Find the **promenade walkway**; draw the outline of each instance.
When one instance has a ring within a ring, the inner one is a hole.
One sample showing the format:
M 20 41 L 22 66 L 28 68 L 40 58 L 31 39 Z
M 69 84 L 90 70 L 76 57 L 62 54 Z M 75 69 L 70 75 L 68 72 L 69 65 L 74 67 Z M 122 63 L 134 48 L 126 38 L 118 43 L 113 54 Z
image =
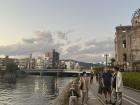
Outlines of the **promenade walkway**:
M 89 91 L 89 96 L 88 105 L 103 105 L 101 102 L 101 100 L 100 102 L 97 96 L 97 92 L 94 88 L 94 84 L 91 84 Z

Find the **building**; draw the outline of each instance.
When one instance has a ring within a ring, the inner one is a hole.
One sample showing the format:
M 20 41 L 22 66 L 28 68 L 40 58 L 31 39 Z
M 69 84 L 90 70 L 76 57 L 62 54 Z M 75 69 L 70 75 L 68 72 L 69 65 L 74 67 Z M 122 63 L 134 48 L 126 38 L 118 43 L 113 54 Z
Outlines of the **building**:
M 121 25 L 116 27 L 115 40 L 115 52 L 116 64 L 120 65 L 123 69 L 137 70 L 139 69 L 140 71 L 140 9 L 138 9 L 138 10 L 134 12 L 131 22 L 132 24 L 127 26 L 123 26 Z
M 42 57 L 38 57 L 36 60 L 36 64 L 35 68 L 38 69 L 43 69 L 44 67 L 44 59 Z
M 4 58 L 0 58 L 0 70 L 6 70 L 6 66 L 5 63 Z
M 21 58 L 23 59 L 18 59 L 18 67 L 21 69 L 27 69 L 29 60 L 29 58 Z
M 63 60 L 65 63 L 67 71 L 68 70 L 73 70 L 75 65 L 76 61 L 69 59 L 67 60 Z
M 60 53 L 56 52 L 54 49 L 50 52 L 45 53 L 45 61 L 49 69 L 50 68 L 58 68 L 59 66 L 59 54 Z
M 88 63 L 74 60 L 70 59 L 66 59 L 64 60 L 60 60 L 62 66 L 66 68 L 64 69 L 71 70 L 80 70 L 84 69 L 85 70 L 89 70 L 91 67 L 92 66 L 94 65 L 92 63 Z
M 20 69 L 35 69 L 36 63 L 36 59 L 34 58 L 32 58 L 32 54 L 30 54 L 29 57 L 25 58 L 21 58 L 15 59 L 15 63 L 17 64 Z

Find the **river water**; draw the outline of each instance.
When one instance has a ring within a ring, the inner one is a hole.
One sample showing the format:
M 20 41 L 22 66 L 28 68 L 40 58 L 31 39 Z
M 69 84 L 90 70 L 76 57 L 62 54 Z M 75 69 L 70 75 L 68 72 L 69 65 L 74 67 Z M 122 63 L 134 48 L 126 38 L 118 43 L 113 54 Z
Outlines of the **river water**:
M 13 84 L 11 83 L 0 82 L 0 105 L 51 105 L 52 101 L 57 97 L 56 92 L 56 87 L 58 87 L 59 91 L 60 94 L 62 91 L 69 82 L 73 80 L 73 78 L 71 77 L 63 77 L 56 79 L 56 77 L 52 76 L 28 76 L 28 77 L 20 79 L 17 80 L 16 83 Z

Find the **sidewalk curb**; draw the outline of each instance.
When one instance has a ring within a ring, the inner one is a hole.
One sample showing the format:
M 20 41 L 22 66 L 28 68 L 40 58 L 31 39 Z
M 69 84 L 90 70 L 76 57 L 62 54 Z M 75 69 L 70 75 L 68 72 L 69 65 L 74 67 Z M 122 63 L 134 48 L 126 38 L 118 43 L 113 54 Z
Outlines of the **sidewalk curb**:
M 124 86 L 123 85 L 124 88 L 132 90 L 138 92 L 140 92 L 140 90 L 135 89 L 130 87 Z

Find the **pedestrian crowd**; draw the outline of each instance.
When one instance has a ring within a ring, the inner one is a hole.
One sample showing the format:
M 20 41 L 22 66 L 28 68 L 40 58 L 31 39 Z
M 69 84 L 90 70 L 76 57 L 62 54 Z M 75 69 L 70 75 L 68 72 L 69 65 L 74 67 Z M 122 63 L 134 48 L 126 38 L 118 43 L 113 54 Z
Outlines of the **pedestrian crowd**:
M 98 74 L 98 78 L 99 86 L 98 93 L 101 94 L 103 93 L 105 98 L 105 103 L 108 104 L 110 104 L 117 105 L 115 104 L 122 105 L 122 96 L 123 86 L 122 73 L 120 71 L 119 67 L 115 66 L 116 67 L 105 67 L 104 70 L 99 73 Z
M 79 95 L 80 97 L 81 103 L 79 104 L 83 105 L 87 105 L 88 99 L 88 93 L 90 84 L 94 83 L 93 82 L 93 79 L 94 73 L 96 77 L 96 81 L 99 83 L 98 92 L 98 93 L 102 95 L 103 94 L 105 98 L 105 103 L 107 104 L 118 105 L 122 105 L 122 94 L 123 88 L 122 73 L 120 71 L 119 67 L 115 66 L 116 67 L 105 67 L 102 72 L 101 70 L 98 74 L 97 72 L 96 74 L 92 71 L 91 70 L 90 74 L 86 74 L 88 73 L 84 72 L 81 74 L 79 76 L 78 89 L 79 87 L 80 92 L 78 93 L 78 91 L 73 91 L 73 88 L 71 88 L 72 92 L 73 95 L 76 94 L 81 94 Z M 74 97 L 72 96 L 70 100 L 70 103 L 71 103 L 72 100 L 74 100 Z M 76 104 L 73 104 L 74 105 L 77 105 L 77 101 Z M 78 90 L 77 88 L 76 90 Z M 68 104 L 70 105 L 71 105 L 71 104 Z

